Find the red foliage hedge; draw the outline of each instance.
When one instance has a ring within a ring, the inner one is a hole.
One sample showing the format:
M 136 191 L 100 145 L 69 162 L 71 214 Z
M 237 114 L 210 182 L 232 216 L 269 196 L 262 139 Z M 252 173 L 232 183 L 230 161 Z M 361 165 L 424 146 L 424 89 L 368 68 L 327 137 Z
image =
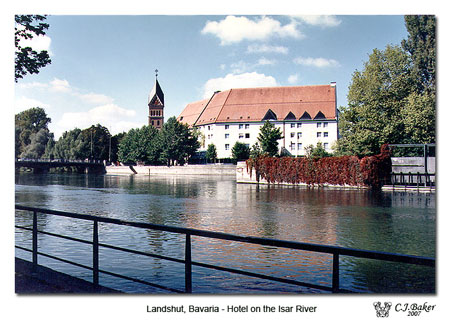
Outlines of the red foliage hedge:
M 300 158 L 288 157 L 283 157 L 279 158 L 262 156 L 255 159 L 251 159 L 247 160 L 247 171 L 251 174 L 253 169 L 255 169 L 258 182 L 260 177 L 266 180 L 270 183 L 290 183 L 295 184 L 302 183 L 310 185 L 321 185 L 325 184 L 338 185 L 364 186 L 378 189 L 389 176 L 391 171 L 391 165 L 390 152 L 387 145 L 382 145 L 380 154 L 373 156 L 368 156 L 360 159 L 356 156 L 326 157 L 317 159 L 304 157 Z

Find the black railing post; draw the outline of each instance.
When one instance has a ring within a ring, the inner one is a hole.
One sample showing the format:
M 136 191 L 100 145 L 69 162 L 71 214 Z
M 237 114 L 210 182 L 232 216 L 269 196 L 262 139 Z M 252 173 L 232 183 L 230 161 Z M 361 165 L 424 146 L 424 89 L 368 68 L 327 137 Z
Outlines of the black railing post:
M 185 292 L 188 293 L 192 293 L 192 267 L 191 246 L 191 235 L 186 233 L 185 257 Z
M 33 224 L 32 241 L 32 245 L 33 249 L 32 256 L 33 269 L 36 270 L 38 263 L 38 233 L 37 216 L 37 212 L 35 211 L 33 211 Z
M 93 232 L 93 282 L 96 287 L 99 283 L 99 252 L 98 231 L 98 221 L 94 219 Z
M 339 291 L 339 254 L 337 253 L 333 253 L 333 265 L 332 284 L 332 292 L 334 293 L 338 293 Z

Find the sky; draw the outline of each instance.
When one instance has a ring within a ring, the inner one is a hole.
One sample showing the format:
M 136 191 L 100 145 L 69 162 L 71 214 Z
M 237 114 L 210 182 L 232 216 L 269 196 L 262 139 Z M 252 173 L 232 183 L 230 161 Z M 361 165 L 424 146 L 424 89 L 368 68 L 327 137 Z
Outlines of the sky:
M 148 96 L 155 82 L 155 70 L 158 69 L 158 79 L 165 96 L 165 119 L 179 115 L 188 103 L 210 97 L 214 91 L 234 88 L 255 87 L 320 85 L 337 82 L 337 106 L 346 106 L 348 88 L 355 70 L 361 70 L 375 48 L 382 50 L 388 45 L 398 45 L 408 36 L 402 15 L 299 15 L 300 10 L 293 15 L 193 15 L 122 15 L 50 14 L 46 21 L 50 26 L 45 36 L 36 37 L 31 45 L 37 49 L 49 51 L 52 63 L 41 69 L 38 74 L 27 75 L 14 85 L 14 113 L 33 107 L 43 107 L 52 121 L 48 127 L 57 139 L 64 132 L 78 127 L 82 129 L 98 123 L 106 127 L 114 134 L 147 124 L 148 110 L 147 106 Z

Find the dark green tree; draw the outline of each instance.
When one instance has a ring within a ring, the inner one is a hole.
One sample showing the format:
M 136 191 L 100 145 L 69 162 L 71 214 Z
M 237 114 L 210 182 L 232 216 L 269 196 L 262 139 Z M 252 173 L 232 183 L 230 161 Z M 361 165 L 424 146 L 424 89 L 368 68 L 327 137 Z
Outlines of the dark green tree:
M 41 128 L 37 133 L 32 133 L 30 136 L 30 144 L 27 145 L 24 150 L 20 155 L 20 157 L 24 158 L 39 159 L 44 155 L 48 141 L 53 138 L 53 134 L 49 132 L 49 130 L 45 128 Z
M 84 151 L 86 158 L 98 160 L 109 160 L 110 136 L 109 130 L 105 127 L 99 124 L 90 127 L 81 131 L 80 138 L 83 142 Z M 86 147 L 88 147 L 88 151 L 86 151 Z
M 39 107 L 34 107 L 19 113 L 15 115 L 15 156 L 18 157 L 23 153 L 29 144 L 31 144 L 31 138 L 33 134 L 37 134 L 41 129 L 45 129 L 48 133 L 48 124 L 52 121 L 47 115 L 44 109 Z
M 160 134 L 160 141 L 162 149 L 160 160 L 169 166 L 176 163 L 182 165 L 196 152 L 200 145 L 198 137 L 186 124 L 178 122 L 175 117 L 171 117 L 164 124 Z
M 413 79 L 415 80 L 415 84 L 416 92 L 420 94 L 426 92 L 431 93 L 435 93 L 436 87 L 436 81 L 435 77 L 436 73 L 436 17 L 431 15 L 407 15 L 405 18 L 406 27 L 409 34 L 407 39 L 402 41 L 402 46 L 411 56 L 413 65 L 412 70 Z
M 78 128 L 68 131 L 64 132 L 60 138 L 54 143 L 53 151 L 48 150 L 46 154 L 50 154 L 54 155 L 54 158 L 61 159 L 70 159 L 72 160 L 77 159 L 81 159 L 83 160 L 89 158 L 89 143 L 83 139 L 81 134 L 82 130 Z
M 15 15 L 15 49 L 16 47 L 15 56 L 15 81 L 23 77 L 28 73 L 32 74 L 39 72 L 39 69 L 51 63 L 51 60 L 47 51 L 45 50 L 37 52 L 30 47 L 22 47 L 20 42 L 22 39 L 27 40 L 31 39 L 36 36 L 44 35 L 50 24 L 42 22 L 46 20 L 46 16 L 38 15 Z
M 369 155 L 379 153 L 381 145 L 385 143 L 406 143 L 402 111 L 406 101 L 412 90 L 411 65 L 408 55 L 398 46 L 387 46 L 383 52 L 376 48 L 369 57 L 369 61 L 365 63 L 363 71 L 355 71 L 349 88 L 348 99 L 348 106 L 341 109 L 339 128 L 342 137 L 337 144 L 337 150 L 338 154 Z
M 209 144 L 207 148 L 205 156 L 207 160 L 207 162 L 210 162 L 215 163 L 215 162 L 217 158 L 217 153 L 216 146 L 213 144 Z
M 250 148 L 245 144 L 240 142 L 236 142 L 232 148 L 232 158 L 236 160 L 237 161 L 247 160 L 250 156 Z
M 118 149 L 118 160 L 123 163 L 134 163 L 155 164 L 159 164 L 159 157 L 161 153 L 159 131 L 152 126 L 144 126 L 141 128 L 131 129 L 121 140 Z
M 276 128 L 275 125 L 268 121 L 267 120 L 261 128 L 258 138 L 258 141 L 261 146 L 262 153 L 267 154 L 270 156 L 274 156 L 278 154 L 278 140 L 283 138 L 282 132 L 281 132 L 280 128 Z

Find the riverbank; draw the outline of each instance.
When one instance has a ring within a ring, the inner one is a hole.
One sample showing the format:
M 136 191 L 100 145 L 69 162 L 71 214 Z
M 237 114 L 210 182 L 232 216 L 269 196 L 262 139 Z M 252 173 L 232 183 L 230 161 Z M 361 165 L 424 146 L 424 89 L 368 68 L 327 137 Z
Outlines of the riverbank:
M 169 167 L 167 166 L 146 166 L 142 165 L 124 166 L 105 166 L 106 174 L 121 175 L 211 175 L 232 176 L 236 176 L 236 165 L 228 164 L 208 164 L 206 165 L 196 165 L 174 166 Z

